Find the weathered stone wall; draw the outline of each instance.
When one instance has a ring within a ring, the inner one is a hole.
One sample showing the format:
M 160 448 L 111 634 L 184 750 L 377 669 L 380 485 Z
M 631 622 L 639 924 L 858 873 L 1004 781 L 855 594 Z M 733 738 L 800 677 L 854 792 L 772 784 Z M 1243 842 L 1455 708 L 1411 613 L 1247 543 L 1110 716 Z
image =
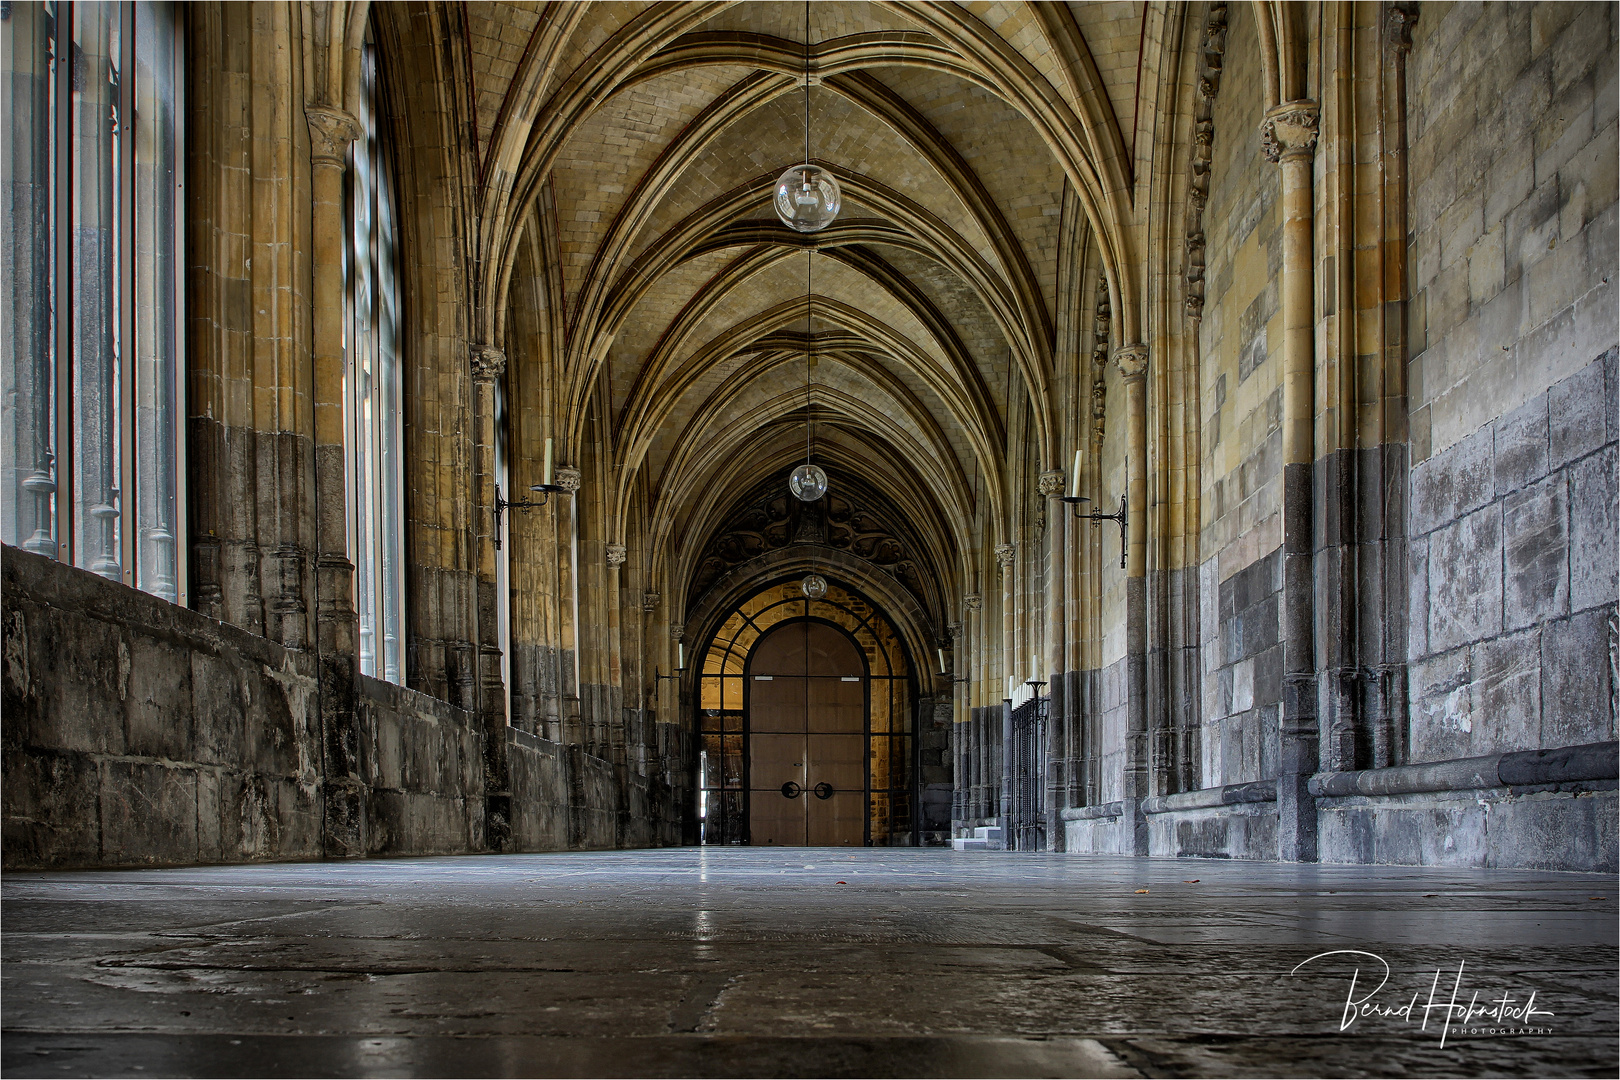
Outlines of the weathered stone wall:
M 1410 64 L 1411 273 L 1410 676 L 1410 761 L 1432 761 L 1505 750 L 1590 743 L 1615 738 L 1616 486 L 1616 15 L 1612 5 L 1550 4 L 1509 5 L 1427 4 L 1413 34 Z
M 491 850 L 508 823 L 487 821 L 484 735 L 477 716 L 420 692 L 359 676 L 353 721 L 323 731 L 316 663 L 309 654 L 50 559 L 6 547 L 0 564 L 4 600 L 3 835 L 5 867 L 177 864 L 302 859 L 352 853 L 346 838 L 356 835 L 369 855 L 445 854 Z M 681 803 L 664 779 L 626 775 L 610 763 L 511 729 L 510 851 L 678 844 Z M 324 827 L 329 762 L 343 762 L 341 781 L 359 784 L 360 819 L 336 842 Z
M 484 792 L 483 736 L 472 715 L 422 693 L 364 676 L 359 677 L 357 710 L 362 752 L 359 773 L 366 786 L 366 852 L 374 855 L 452 853 L 487 849 Z
M 1211 112 L 1213 146 L 1208 204 L 1203 217 L 1207 256 L 1207 298 L 1200 330 L 1203 449 L 1201 491 L 1202 783 L 1211 786 L 1274 777 L 1281 693 L 1282 505 L 1282 312 L 1281 307 L 1282 219 L 1277 168 L 1261 157 L 1262 71 L 1258 33 L 1249 5 L 1230 4 L 1223 68 Z
M 1611 350 L 1575 374 L 1416 467 L 1412 472 L 1411 697 L 1410 761 L 1433 761 L 1500 751 L 1585 744 L 1615 737 L 1614 680 L 1610 661 L 1616 593 L 1615 351 Z
M 316 858 L 322 854 L 321 732 L 314 659 L 246 631 L 47 558 L 6 547 L 0 563 L 4 605 L 3 830 L 5 867 L 167 864 Z

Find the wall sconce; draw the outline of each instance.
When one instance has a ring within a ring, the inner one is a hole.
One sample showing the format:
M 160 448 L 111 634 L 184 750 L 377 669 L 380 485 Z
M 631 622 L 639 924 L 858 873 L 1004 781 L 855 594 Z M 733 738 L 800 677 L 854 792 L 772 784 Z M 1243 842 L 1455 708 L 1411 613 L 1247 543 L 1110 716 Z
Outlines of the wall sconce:
M 1062 497 L 1062 501 L 1075 507 L 1076 517 L 1081 520 L 1089 520 L 1096 524 L 1106 521 L 1115 521 L 1119 524 L 1121 551 L 1120 568 L 1124 569 L 1127 564 L 1127 496 L 1122 494 L 1119 511 L 1114 514 L 1105 514 L 1094 507 L 1089 514 L 1081 512 L 1079 503 L 1091 502 L 1089 498 L 1078 494 L 1080 470 L 1080 451 L 1076 451 L 1073 467 L 1071 473 L 1071 486 L 1068 494 Z
M 1026 680 L 1024 685 L 1033 688 L 1033 695 L 1039 698 L 1041 690 L 1047 683 L 1039 678 L 1039 657 L 1037 653 L 1032 655 L 1032 662 L 1030 678 Z
M 495 484 L 495 495 L 493 511 L 494 519 L 494 546 L 497 551 L 502 549 L 502 526 L 503 514 L 507 509 L 520 510 L 526 513 L 531 510 L 544 507 L 547 503 L 551 494 L 564 491 L 563 486 L 553 483 L 553 439 L 546 438 L 544 448 L 544 458 L 542 484 L 531 485 L 530 491 L 540 493 L 540 499 L 510 502 L 503 499 L 499 484 Z
M 688 670 L 684 658 L 684 642 L 677 642 L 677 666 L 673 673 L 668 675 L 662 675 L 660 669 L 655 668 L 655 680 L 677 680 Z
M 966 683 L 971 682 L 970 676 L 956 676 L 946 669 L 945 662 L 945 657 L 943 648 L 936 649 L 939 664 L 938 677 L 947 678 L 953 683 Z

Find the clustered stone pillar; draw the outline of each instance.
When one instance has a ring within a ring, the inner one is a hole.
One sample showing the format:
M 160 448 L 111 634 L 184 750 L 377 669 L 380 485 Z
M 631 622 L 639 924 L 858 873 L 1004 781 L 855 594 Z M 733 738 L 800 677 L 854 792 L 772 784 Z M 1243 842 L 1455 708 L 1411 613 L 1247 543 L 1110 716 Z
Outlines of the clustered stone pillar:
M 351 114 L 331 107 L 311 106 L 305 109 L 311 137 L 312 184 L 312 333 L 316 491 L 316 633 L 320 672 L 320 703 L 324 768 L 324 843 L 326 855 L 356 857 L 366 854 L 365 817 L 355 698 L 358 673 L 357 624 L 353 601 L 354 567 L 348 550 L 345 388 L 345 287 L 343 273 L 345 241 L 344 180 L 350 147 L 359 134 L 359 124 Z
M 611 542 L 605 549 L 607 570 L 606 598 L 608 668 L 607 679 L 609 687 L 622 687 L 623 669 L 621 630 L 621 575 L 628 554 L 625 545 Z M 617 715 L 608 717 L 606 721 L 607 758 L 620 768 L 626 764 L 626 742 L 624 701 L 621 689 L 617 697 L 609 691 L 609 705 L 617 704 Z
M 1283 342 L 1283 653 L 1284 681 L 1280 739 L 1278 857 L 1283 861 L 1314 861 L 1316 854 L 1315 808 L 1305 782 L 1317 770 L 1319 742 L 1313 630 L 1314 608 L 1312 477 L 1314 453 L 1314 328 L 1312 168 L 1317 137 L 1318 105 L 1310 101 L 1291 101 L 1268 111 L 1261 130 L 1266 157 L 1281 165 L 1283 228 L 1282 288 Z
M 1008 813 L 1012 803 L 1013 771 L 1015 764 L 1010 753 L 1012 741 L 1012 687 L 1016 682 L 1016 674 L 1020 669 L 1016 652 L 1016 547 L 1012 544 L 999 544 L 994 551 L 1001 574 L 1004 672 L 1009 678 L 1008 695 L 1000 710 L 998 729 L 991 750 L 991 776 L 996 777 L 995 789 L 997 796 L 986 815 L 999 817 L 1003 845 L 1011 842 L 1011 823 Z
M 496 383 L 505 375 L 507 360 L 504 350 L 485 343 L 470 348 L 470 366 L 473 384 L 475 497 L 473 501 L 477 611 L 477 710 L 484 733 L 485 809 L 485 845 L 492 850 L 502 850 L 510 842 L 512 821 L 508 759 L 506 697 L 501 670 L 501 657 L 505 643 L 498 640 L 498 606 L 494 516 L 496 413 Z
M 1142 800 L 1152 794 L 1149 788 L 1149 768 L 1147 650 L 1148 633 L 1147 582 L 1147 411 L 1146 396 L 1149 350 L 1145 344 L 1128 344 L 1116 349 L 1112 357 L 1124 384 L 1126 403 L 1127 480 L 1126 503 L 1128 527 L 1126 549 L 1126 678 L 1127 712 L 1122 786 L 1124 854 L 1147 855 L 1149 841 L 1147 821 L 1142 809 Z
M 1048 709 L 1044 751 L 1045 765 L 1042 811 L 1045 823 L 1046 850 L 1063 850 L 1063 826 L 1059 814 L 1065 802 L 1063 795 L 1067 772 L 1066 752 L 1068 703 L 1065 688 L 1066 595 L 1065 591 L 1067 548 L 1068 505 L 1060 501 L 1064 491 L 1065 474 L 1061 471 L 1045 471 L 1038 477 L 1038 491 L 1046 501 L 1048 559 L 1046 585 Z

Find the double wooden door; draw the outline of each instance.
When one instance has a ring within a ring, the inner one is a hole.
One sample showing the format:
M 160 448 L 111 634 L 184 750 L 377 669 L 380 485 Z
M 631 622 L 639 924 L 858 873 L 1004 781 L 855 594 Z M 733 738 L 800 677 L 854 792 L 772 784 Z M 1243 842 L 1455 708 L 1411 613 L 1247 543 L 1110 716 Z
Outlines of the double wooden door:
M 867 683 L 865 663 L 853 641 L 835 626 L 808 618 L 783 623 L 762 637 L 749 661 L 747 705 L 750 843 L 768 846 L 861 846 L 865 841 L 867 790 Z

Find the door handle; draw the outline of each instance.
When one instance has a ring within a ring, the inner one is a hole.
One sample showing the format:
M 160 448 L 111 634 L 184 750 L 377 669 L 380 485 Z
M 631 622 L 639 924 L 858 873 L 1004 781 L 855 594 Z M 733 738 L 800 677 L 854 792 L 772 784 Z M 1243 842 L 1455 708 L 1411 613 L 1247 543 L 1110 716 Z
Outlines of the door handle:
M 797 798 L 803 789 L 796 782 L 788 781 L 781 786 L 781 792 L 783 796 L 789 799 Z
M 820 782 L 812 789 L 817 798 L 823 800 L 830 799 L 834 793 L 834 789 L 828 782 Z

